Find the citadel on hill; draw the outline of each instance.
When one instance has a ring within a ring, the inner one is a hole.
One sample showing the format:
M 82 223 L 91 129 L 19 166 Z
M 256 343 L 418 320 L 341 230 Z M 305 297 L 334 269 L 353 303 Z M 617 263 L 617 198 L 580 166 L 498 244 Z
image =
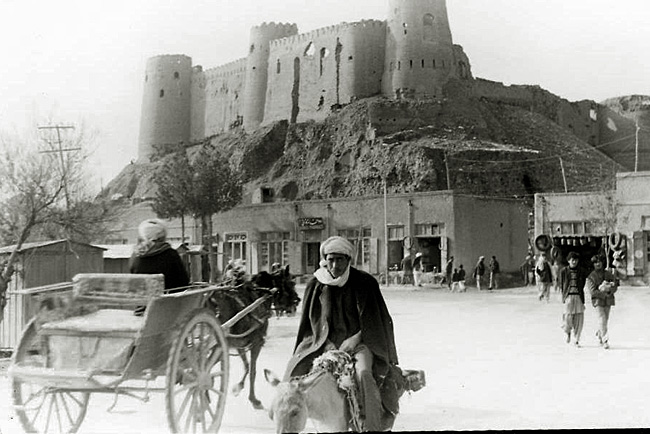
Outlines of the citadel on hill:
M 268 268 L 275 262 L 291 266 L 292 273 L 308 274 L 318 265 L 320 240 L 337 234 L 353 240 L 358 246 L 357 267 L 375 274 L 401 263 L 408 238 L 411 250 L 422 252 L 426 271 L 439 270 L 451 255 L 467 266 L 476 262 L 476 255 L 497 255 L 505 272 L 517 271 L 534 231 L 552 226 L 562 245 L 576 247 L 577 236 L 588 237 L 600 248 L 613 228 L 599 212 L 606 207 L 595 206 L 593 215 L 583 214 L 594 200 L 580 202 L 584 192 L 613 192 L 620 171 L 650 170 L 650 128 L 637 129 L 635 124 L 650 125 L 650 97 L 636 96 L 616 98 L 600 104 L 590 100 L 570 102 L 535 85 L 510 85 L 474 77 L 467 54 L 452 41 L 445 0 L 389 0 L 388 20 L 345 23 L 300 34 L 295 24 L 263 24 L 252 29 L 247 57 L 205 71 L 186 55 L 164 55 L 150 58 L 146 67 L 137 164 L 130 164 L 106 189 L 103 196 L 128 198 L 107 240 L 108 244 L 134 243 L 139 221 L 152 216 L 149 200 L 156 195 L 152 178 L 157 162 L 150 162 L 156 147 L 183 143 L 188 146 L 209 143 L 224 150 L 245 181 L 242 203 L 233 209 L 213 216 L 213 233 L 220 271 L 230 259 L 244 259 L 251 274 Z M 546 211 L 568 210 L 541 224 L 532 221 L 534 200 L 542 193 L 565 195 L 570 205 Z M 198 243 L 206 238 L 199 221 L 194 221 L 185 233 L 180 218 L 170 222 L 170 240 Z
M 291 123 L 326 119 L 331 107 L 376 95 L 382 95 L 392 98 L 440 98 L 449 79 L 472 80 L 470 63 L 462 48 L 453 44 L 445 0 L 389 0 L 388 21 L 367 20 L 351 23 L 343 23 L 301 34 L 295 24 L 264 23 L 251 29 L 248 56 L 208 70 L 193 65 L 190 57 L 183 55 L 161 55 L 147 60 L 139 142 L 139 159 L 147 160 L 154 145 L 183 142 L 190 143 L 242 125 L 248 132 L 271 122 L 288 119 Z

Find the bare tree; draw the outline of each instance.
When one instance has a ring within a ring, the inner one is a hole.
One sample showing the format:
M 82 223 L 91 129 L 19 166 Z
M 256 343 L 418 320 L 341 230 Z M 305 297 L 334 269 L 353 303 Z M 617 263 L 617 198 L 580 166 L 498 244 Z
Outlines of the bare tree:
M 39 137 L 23 137 L 2 135 L 0 139 L 0 228 L 0 240 L 3 245 L 15 245 L 11 254 L 0 266 L 0 323 L 4 317 L 4 307 L 6 303 L 6 292 L 13 276 L 18 253 L 25 242 L 32 240 L 67 238 L 88 242 L 102 231 L 102 224 L 107 214 L 107 208 L 93 203 L 87 191 L 87 185 L 84 171 L 85 153 L 68 153 L 57 155 L 42 152 L 43 148 L 38 146 Z M 78 143 L 84 140 L 83 132 L 76 132 L 71 139 Z

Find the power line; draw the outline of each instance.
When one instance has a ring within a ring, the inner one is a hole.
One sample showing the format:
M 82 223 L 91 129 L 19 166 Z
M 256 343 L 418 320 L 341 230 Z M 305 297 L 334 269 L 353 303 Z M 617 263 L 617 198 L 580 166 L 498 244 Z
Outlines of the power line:
M 61 173 L 66 203 L 66 209 L 69 210 L 70 204 L 67 177 L 67 171 L 65 166 L 64 153 L 77 151 L 82 149 L 79 147 L 67 148 L 63 148 L 63 142 L 61 136 L 61 130 L 70 130 L 75 128 L 74 126 L 66 125 L 52 125 L 48 126 L 43 126 L 37 127 L 38 130 L 47 131 L 56 130 L 56 141 L 50 140 L 47 137 L 42 139 L 48 144 L 50 149 L 38 152 L 45 154 L 54 153 L 58 153 L 61 167 Z
M 519 164 L 523 162 L 539 162 L 549 160 L 553 160 L 557 159 L 557 156 L 553 156 L 536 158 L 513 160 L 473 160 L 458 158 L 454 157 L 452 153 L 448 158 L 458 161 L 472 163 L 488 163 L 511 164 Z M 597 146 L 591 146 L 591 149 L 583 150 L 586 152 L 592 149 L 599 149 L 603 147 L 611 145 L 619 142 L 633 137 L 636 135 L 629 135 L 620 138 L 613 141 L 604 143 Z M 576 153 L 581 152 L 577 151 Z

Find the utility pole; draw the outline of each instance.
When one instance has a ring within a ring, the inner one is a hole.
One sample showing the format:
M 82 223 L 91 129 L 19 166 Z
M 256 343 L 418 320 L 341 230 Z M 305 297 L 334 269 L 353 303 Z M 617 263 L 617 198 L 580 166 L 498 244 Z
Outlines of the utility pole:
M 64 152 L 71 152 L 81 150 L 81 147 L 63 148 L 63 143 L 61 137 L 61 130 L 70 130 L 75 128 L 74 126 L 64 125 L 52 125 L 50 126 L 43 126 L 37 127 L 39 130 L 48 131 L 56 130 L 56 138 L 54 141 L 49 134 L 47 138 L 42 138 L 48 145 L 49 149 L 39 152 L 44 154 L 51 153 L 58 153 L 61 166 L 61 172 L 63 184 L 66 203 L 66 210 L 69 210 L 70 203 L 67 179 L 67 173 L 64 156 Z
M 566 193 L 568 192 L 567 182 L 566 177 L 565 170 L 562 157 L 559 157 L 560 164 L 563 178 L 565 194 Z
M 634 172 L 638 172 L 639 149 L 639 133 L 640 129 L 639 124 L 639 120 L 638 112 L 635 117 L 635 124 L 636 128 L 635 139 L 635 165 Z

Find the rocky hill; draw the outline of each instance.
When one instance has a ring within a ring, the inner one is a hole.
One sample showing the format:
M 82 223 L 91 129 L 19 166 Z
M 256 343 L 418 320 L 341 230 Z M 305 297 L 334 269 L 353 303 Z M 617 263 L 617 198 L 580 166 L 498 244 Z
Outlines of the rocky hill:
M 378 97 L 357 101 L 342 107 L 334 107 L 326 121 L 295 124 L 280 122 L 262 128 L 251 134 L 233 131 L 206 139 L 229 151 L 231 161 L 243 172 L 246 182 L 245 201 L 249 201 L 256 189 L 263 187 L 273 189 L 276 199 L 289 201 L 322 198 L 356 196 L 380 193 L 385 179 L 390 192 L 409 192 L 452 189 L 462 193 L 529 198 L 536 192 L 595 190 L 612 187 L 615 170 L 624 169 L 602 152 L 559 124 L 545 110 L 532 110 L 509 101 L 481 98 L 459 92 L 455 97 L 440 101 L 396 101 Z M 119 176 L 110 182 L 100 197 L 109 199 L 122 197 L 137 201 L 152 197 L 156 191 L 151 181 L 155 163 L 135 163 L 126 167 Z

